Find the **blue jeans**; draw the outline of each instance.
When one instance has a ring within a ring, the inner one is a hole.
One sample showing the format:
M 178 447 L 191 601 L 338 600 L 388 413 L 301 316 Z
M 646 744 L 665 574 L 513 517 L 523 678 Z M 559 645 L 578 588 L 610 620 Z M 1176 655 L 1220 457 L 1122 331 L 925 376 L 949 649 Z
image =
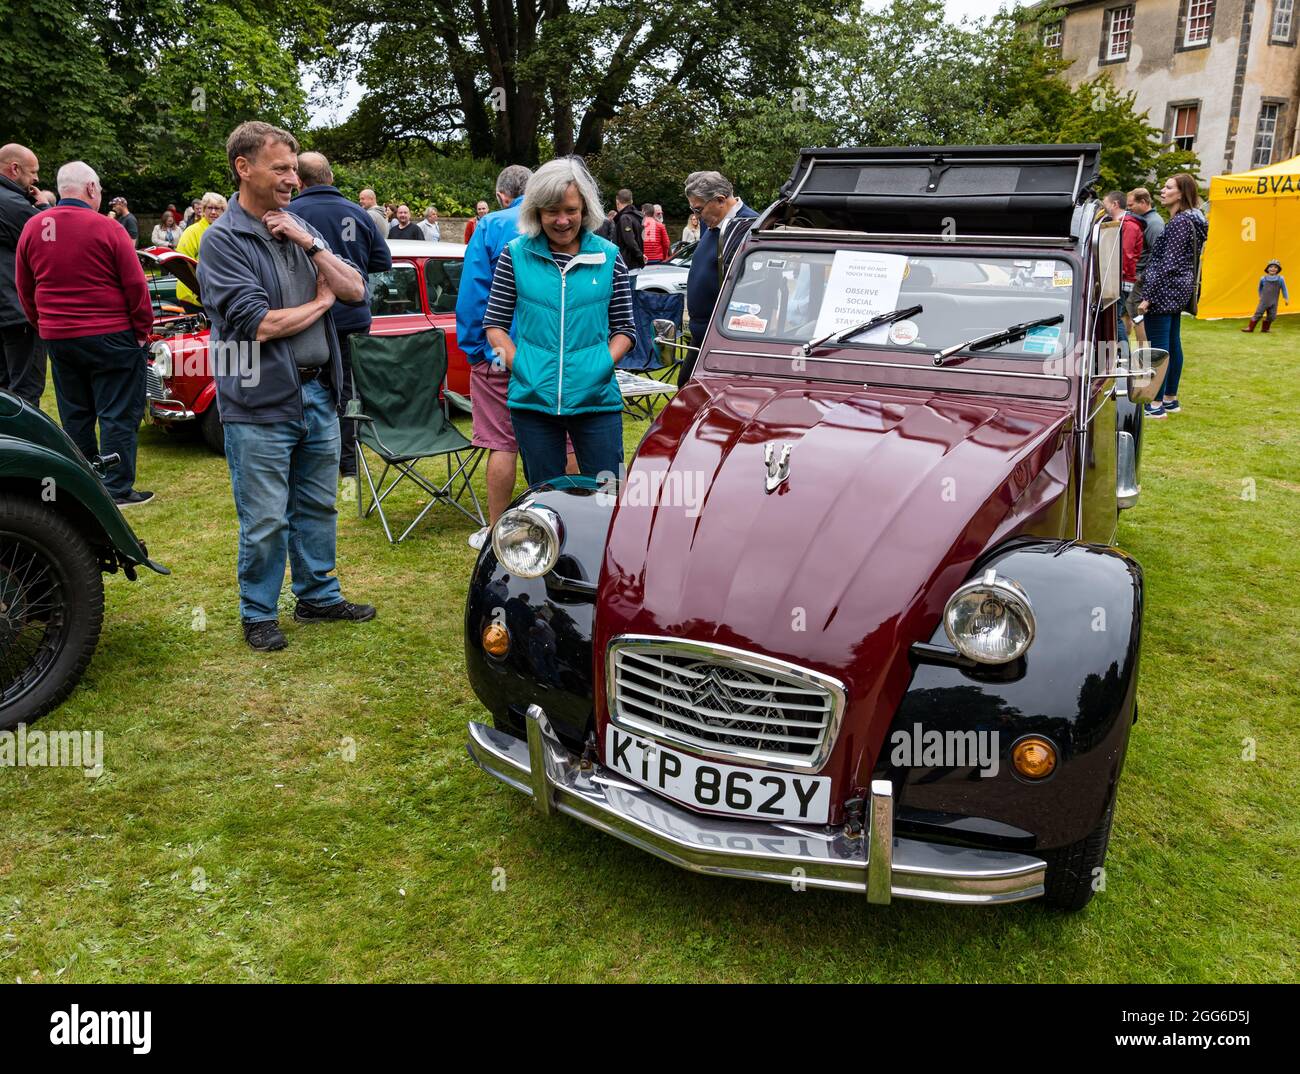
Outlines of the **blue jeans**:
M 565 434 L 572 440 L 581 474 L 594 477 L 606 472 L 617 475 L 622 459 L 622 411 L 616 411 L 557 416 L 520 408 L 511 408 L 510 415 L 524 468 L 526 482 L 531 486 L 564 473 L 566 464 Z
M 1145 318 L 1148 340 L 1151 346 L 1166 350 L 1170 356 L 1162 394 L 1164 398 L 1176 398 L 1183 365 L 1183 353 L 1181 345 L 1181 312 L 1167 313 L 1149 313 Z
M 304 418 L 267 424 L 233 422 L 224 424 L 226 454 L 239 522 L 238 565 L 241 617 L 246 623 L 278 619 L 278 604 L 288 557 L 292 576 L 292 590 L 298 599 L 320 605 L 333 605 L 343 601 L 338 579 L 331 574 L 336 564 L 336 487 L 340 450 L 339 421 L 330 390 L 317 379 L 301 387 Z

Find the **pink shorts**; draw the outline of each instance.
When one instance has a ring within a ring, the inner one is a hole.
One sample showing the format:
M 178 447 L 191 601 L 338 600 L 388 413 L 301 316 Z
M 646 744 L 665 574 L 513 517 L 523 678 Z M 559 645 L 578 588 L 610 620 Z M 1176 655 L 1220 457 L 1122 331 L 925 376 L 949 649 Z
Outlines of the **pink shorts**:
M 509 370 L 494 368 L 491 362 L 487 360 L 470 364 L 470 392 L 472 407 L 472 445 L 494 451 L 519 452 L 508 405 Z M 566 434 L 566 455 L 574 455 L 574 449 L 571 439 Z
M 470 364 L 470 392 L 472 404 L 472 442 L 474 446 L 496 451 L 517 452 L 517 446 L 507 402 L 510 379 L 509 370 L 495 369 L 489 360 Z

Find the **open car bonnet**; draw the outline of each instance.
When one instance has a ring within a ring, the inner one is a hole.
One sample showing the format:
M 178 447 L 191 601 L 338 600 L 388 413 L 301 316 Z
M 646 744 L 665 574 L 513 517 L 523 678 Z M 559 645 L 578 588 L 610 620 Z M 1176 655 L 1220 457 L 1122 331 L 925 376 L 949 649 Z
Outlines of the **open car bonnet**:
M 198 263 L 188 256 L 167 248 L 155 247 L 137 252 L 143 266 L 147 269 L 153 267 L 163 274 L 173 276 L 197 295 L 201 295 L 196 269 Z
M 767 654 L 844 680 L 850 697 L 845 731 L 857 736 L 855 765 L 873 758 L 910 675 L 909 644 L 930 639 L 948 598 L 992 539 L 1006 533 L 1013 519 L 1056 505 L 1069 482 L 1058 446 L 1071 418 L 1067 410 L 1005 400 L 874 389 L 834 394 L 732 381 L 713 394 L 698 380 L 677 396 L 653 427 L 629 472 L 612 522 L 599 589 L 596 652 L 619 634 L 666 635 Z M 781 477 L 780 456 L 788 445 L 788 477 Z M 777 487 L 766 490 L 773 469 Z

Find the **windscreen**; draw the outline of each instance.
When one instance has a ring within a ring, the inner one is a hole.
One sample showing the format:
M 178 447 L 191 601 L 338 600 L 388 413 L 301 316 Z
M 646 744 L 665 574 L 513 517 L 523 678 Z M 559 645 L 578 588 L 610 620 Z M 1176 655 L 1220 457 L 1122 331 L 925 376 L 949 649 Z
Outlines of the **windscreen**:
M 1062 353 L 1070 337 L 1074 269 L 1068 261 L 1054 257 L 1026 257 L 961 254 L 935 256 L 863 250 L 780 251 L 749 250 L 736 283 L 720 311 L 722 332 L 732 339 L 803 343 L 859 325 L 876 315 L 919 304 L 923 310 L 835 345 L 885 347 L 931 353 L 1027 322 L 1062 316 L 1062 322 L 1031 329 L 1023 338 L 978 350 L 991 356 L 1036 358 Z

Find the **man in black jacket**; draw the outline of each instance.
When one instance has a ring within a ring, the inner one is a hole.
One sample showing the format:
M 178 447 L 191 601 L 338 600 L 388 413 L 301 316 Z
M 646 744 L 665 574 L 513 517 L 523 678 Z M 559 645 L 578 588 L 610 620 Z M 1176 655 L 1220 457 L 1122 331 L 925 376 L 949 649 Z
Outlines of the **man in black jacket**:
M 27 320 L 19 300 L 15 282 L 16 245 L 26 222 L 39 211 L 34 202 L 37 192 L 39 160 L 28 148 L 15 143 L 0 147 L 0 334 L 3 338 L 3 363 L 0 367 L 0 388 L 10 391 L 34 406 L 38 405 L 45 386 L 45 351 L 37 337 L 35 329 Z
M 619 189 L 616 195 L 616 211 L 612 218 L 605 221 L 598 230 L 598 234 L 617 245 L 628 268 L 636 270 L 645 266 L 644 243 L 644 216 L 635 206 L 631 189 Z
M 326 156 L 317 152 L 305 152 L 298 155 L 298 172 L 302 191 L 291 204 L 293 212 L 316 228 L 333 251 L 368 274 L 389 271 L 392 267 L 391 253 L 372 216 L 358 204 L 346 199 L 333 184 L 333 173 Z M 341 397 L 344 409 L 353 392 L 349 339 L 354 334 L 369 333 L 372 317 L 369 304 L 351 306 L 339 303 L 332 310 L 334 326 L 339 340 L 343 373 Z M 357 470 L 355 444 L 356 422 L 340 420 L 342 438 L 339 468 L 341 475 L 355 477 Z

